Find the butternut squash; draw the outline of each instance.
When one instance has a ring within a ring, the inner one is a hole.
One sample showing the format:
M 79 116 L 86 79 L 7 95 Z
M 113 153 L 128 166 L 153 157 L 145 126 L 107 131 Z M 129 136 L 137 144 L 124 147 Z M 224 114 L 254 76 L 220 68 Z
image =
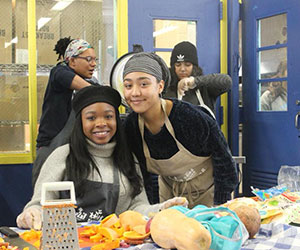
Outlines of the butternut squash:
M 163 248 L 175 248 L 178 250 L 200 250 L 209 249 L 211 242 L 211 236 L 209 232 L 203 225 L 193 218 L 189 218 L 182 213 L 174 209 L 165 209 L 156 214 L 153 218 L 150 227 L 151 236 L 154 242 Z

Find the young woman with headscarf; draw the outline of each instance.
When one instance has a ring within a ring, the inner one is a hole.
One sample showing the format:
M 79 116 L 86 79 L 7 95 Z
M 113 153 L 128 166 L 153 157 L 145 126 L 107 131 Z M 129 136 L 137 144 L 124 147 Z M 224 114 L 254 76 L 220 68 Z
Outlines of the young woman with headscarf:
M 140 163 L 149 200 L 151 200 L 151 191 L 152 185 L 150 173 L 159 174 L 159 190 L 160 202 L 176 196 L 183 196 L 188 199 L 190 208 L 200 203 L 209 206 L 221 204 L 231 199 L 231 193 L 238 183 L 237 172 L 229 147 L 216 121 L 200 107 L 174 99 L 164 99 L 160 97 L 169 78 L 169 70 L 161 58 L 157 54 L 141 52 L 134 55 L 126 62 L 123 74 L 124 96 L 126 101 L 133 111 L 125 120 L 125 130 L 130 146 Z
M 65 143 L 71 131 L 74 121 L 74 114 L 71 113 L 71 101 L 74 90 L 78 90 L 91 84 L 90 80 L 93 76 L 93 72 L 96 66 L 97 60 L 93 47 L 86 41 L 82 39 L 75 39 L 70 41 L 64 53 L 64 57 L 63 62 L 59 63 L 53 68 L 51 69 L 42 107 L 42 113 L 37 140 L 37 156 L 33 165 L 32 176 L 32 182 L 34 186 L 42 165 L 50 153 L 57 147 Z

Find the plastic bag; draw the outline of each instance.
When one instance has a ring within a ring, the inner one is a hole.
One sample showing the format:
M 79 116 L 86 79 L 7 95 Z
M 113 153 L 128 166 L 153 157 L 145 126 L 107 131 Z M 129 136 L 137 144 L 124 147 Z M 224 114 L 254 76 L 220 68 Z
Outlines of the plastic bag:
M 210 249 L 215 250 L 237 250 L 241 249 L 242 244 L 249 238 L 248 232 L 244 225 L 235 212 L 225 207 L 218 207 L 210 208 L 203 205 L 196 205 L 193 209 L 189 209 L 181 206 L 174 206 L 169 209 L 175 209 L 183 213 L 188 217 L 193 218 L 200 222 L 210 233 L 212 238 Z M 227 215 L 220 215 L 224 213 Z
M 281 166 L 278 176 L 278 183 L 279 185 L 283 185 L 287 187 L 289 191 L 294 192 L 300 192 L 300 166 L 291 166 L 283 165 L 285 166 Z

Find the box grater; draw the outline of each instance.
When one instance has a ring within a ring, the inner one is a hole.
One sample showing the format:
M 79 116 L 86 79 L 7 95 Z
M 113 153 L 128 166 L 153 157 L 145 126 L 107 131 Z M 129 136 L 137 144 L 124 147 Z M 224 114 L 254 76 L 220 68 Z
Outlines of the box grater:
M 59 182 L 43 183 L 42 187 L 42 191 L 41 202 L 43 212 L 42 217 L 43 221 L 42 228 L 42 235 L 41 242 L 42 250 L 79 250 L 78 236 L 76 224 L 75 211 L 75 203 L 76 205 L 74 186 L 73 182 L 69 181 L 62 181 L 64 182 Z M 50 192 L 57 192 L 60 191 L 70 191 L 70 199 L 47 200 L 47 195 Z

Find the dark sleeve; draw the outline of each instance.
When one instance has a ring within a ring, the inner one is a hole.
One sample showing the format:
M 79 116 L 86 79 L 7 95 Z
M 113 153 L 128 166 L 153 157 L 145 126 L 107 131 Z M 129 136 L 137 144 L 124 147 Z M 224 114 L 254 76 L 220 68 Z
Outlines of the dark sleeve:
M 232 85 L 232 80 L 230 76 L 225 74 L 219 74 L 216 73 L 212 74 L 198 76 L 194 76 L 195 80 L 196 87 L 199 88 L 203 87 L 207 88 L 207 90 L 210 96 L 216 97 L 216 98 L 222 94 L 230 90 Z
M 212 156 L 212 160 L 214 168 L 214 204 L 217 205 L 224 203 L 231 199 L 231 194 L 237 186 L 238 182 L 238 177 L 236 167 L 230 151 L 229 147 L 225 138 L 217 123 L 213 122 L 211 128 L 210 137 L 209 139 L 212 146 L 213 144 Z
M 238 178 L 236 168 L 227 142 L 219 126 L 215 120 L 203 112 L 202 109 L 197 106 L 192 105 L 188 103 L 179 101 L 174 99 L 173 102 L 173 108 L 169 117 L 175 132 L 176 138 L 181 142 L 183 146 L 193 154 L 199 156 L 207 156 L 211 155 L 212 159 L 214 179 L 214 203 L 219 204 L 223 203 L 230 199 L 232 191 L 234 190 L 238 182 Z
M 126 118 L 123 123 L 129 147 L 129 148 L 133 154 L 134 154 L 138 161 L 143 177 L 144 184 L 147 196 L 150 204 L 154 204 L 156 201 L 153 193 L 154 191 L 152 181 L 153 177 L 152 174 L 147 171 L 146 162 L 142 146 L 142 141 L 140 132 L 138 127 L 137 120 L 137 115 L 134 113 L 130 113 Z
M 70 89 L 74 76 L 75 78 L 76 73 L 67 66 L 58 66 L 56 70 L 53 73 L 53 77 L 52 75 L 55 85 L 54 83 L 53 87 L 56 91 L 60 91 L 66 89 Z

